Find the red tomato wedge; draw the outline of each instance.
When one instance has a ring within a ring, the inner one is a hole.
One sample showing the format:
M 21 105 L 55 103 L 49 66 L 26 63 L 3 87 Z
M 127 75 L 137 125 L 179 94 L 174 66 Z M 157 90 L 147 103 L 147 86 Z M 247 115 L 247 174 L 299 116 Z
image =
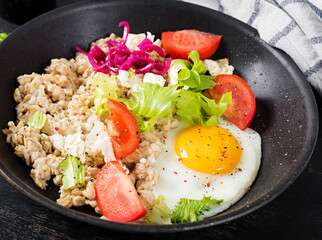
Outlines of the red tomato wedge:
M 113 148 L 116 159 L 122 158 L 130 154 L 135 151 L 138 146 L 140 142 L 140 134 L 139 127 L 137 121 L 134 116 L 126 107 L 119 103 L 109 98 L 107 102 L 107 107 L 109 108 L 110 112 L 109 116 L 107 120 L 107 127 L 109 135 L 110 135 Z
M 224 114 L 228 121 L 234 124 L 242 130 L 246 129 L 251 123 L 254 117 L 256 109 L 256 103 L 254 95 L 252 90 L 248 84 L 241 78 L 239 76 L 227 74 L 218 75 L 214 80 L 218 84 L 211 89 L 207 90 L 210 96 L 217 102 L 221 99 L 222 95 L 227 92 L 232 92 L 232 103 L 228 107 Z
M 161 37 L 162 45 L 167 54 L 173 58 L 188 59 L 188 54 L 194 50 L 198 51 L 201 60 L 211 57 L 217 49 L 222 37 L 223 36 L 210 33 L 203 32 L 196 30 L 180 30 L 182 31 L 167 32 L 163 32 Z
M 107 162 L 101 170 L 95 184 L 95 189 L 96 199 L 98 207 L 103 215 L 108 219 L 113 221 L 122 222 L 127 222 L 136 220 L 146 215 L 146 210 L 143 205 L 131 180 L 124 170 L 121 165 L 118 161 L 111 161 Z

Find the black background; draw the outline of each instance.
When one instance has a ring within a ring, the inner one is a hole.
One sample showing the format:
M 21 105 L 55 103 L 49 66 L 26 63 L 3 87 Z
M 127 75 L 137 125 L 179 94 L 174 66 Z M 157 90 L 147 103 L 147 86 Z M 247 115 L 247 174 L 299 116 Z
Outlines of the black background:
M 317 144 L 312 157 L 306 168 L 297 180 L 283 193 L 279 197 L 260 209 L 246 216 L 231 222 L 217 226 L 200 230 L 173 234 L 151 235 L 143 235 L 115 232 L 94 227 L 68 218 L 52 211 L 36 203 L 28 198 L 16 189 L 0 175 L 0 239 L 140 239 L 188 239 L 298 239 L 322 239 L 322 159 L 321 155 L 322 137 L 322 131 L 320 130 Z M 17 25 L 17 19 L 13 18 L 9 21 L 0 16 L 0 32 L 11 32 L 18 27 L 22 20 Z M 320 125 L 322 127 L 322 98 L 315 92 L 317 102 L 319 111 Z M 75 2 L 78 0 L 56 0 L 56 7 Z

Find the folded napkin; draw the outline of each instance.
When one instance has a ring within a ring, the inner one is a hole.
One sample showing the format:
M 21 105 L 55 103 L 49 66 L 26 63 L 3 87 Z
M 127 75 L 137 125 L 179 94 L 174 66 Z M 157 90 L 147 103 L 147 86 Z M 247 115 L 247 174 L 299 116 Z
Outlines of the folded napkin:
M 303 72 L 310 84 L 322 95 L 322 0 L 202 0 L 184 0 L 184 1 L 204 6 L 222 12 L 248 24 L 255 28 L 259 33 L 260 37 L 270 45 L 283 50 L 292 58 Z

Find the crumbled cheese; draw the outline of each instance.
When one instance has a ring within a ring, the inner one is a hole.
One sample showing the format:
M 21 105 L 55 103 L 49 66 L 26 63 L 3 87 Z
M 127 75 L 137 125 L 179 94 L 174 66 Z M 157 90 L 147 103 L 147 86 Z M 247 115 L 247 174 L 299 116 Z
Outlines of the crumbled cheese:
M 51 136 L 50 137 L 51 143 L 52 141 L 53 146 L 61 152 L 63 156 L 67 156 L 69 154 L 75 157 L 76 157 L 80 158 L 82 163 L 85 161 L 85 148 L 84 135 L 79 132 L 74 134 L 70 134 L 65 137 L 59 134 L 55 134 Z
M 155 36 L 149 32 L 147 32 L 146 37 L 153 42 L 154 42 L 154 40 Z
M 74 134 L 70 134 L 65 137 L 59 134 L 55 134 L 49 137 L 53 145 L 53 146 L 61 152 L 63 156 L 67 156 L 69 154 L 80 159 L 83 164 L 85 163 L 85 153 L 87 153 L 91 156 L 96 156 L 100 151 L 104 157 L 105 162 L 116 160 L 113 150 L 112 144 L 109 136 L 106 130 L 106 126 L 101 121 L 97 120 L 94 122 L 94 126 L 85 139 L 85 136 L 79 132 Z
M 162 88 L 165 84 L 165 80 L 166 81 L 162 76 L 155 74 L 151 73 L 147 73 L 144 75 L 143 82 L 146 83 L 151 83 L 160 85 Z
M 115 157 L 113 150 L 111 141 L 109 136 L 106 130 L 106 126 L 100 121 L 94 121 L 94 126 L 90 133 L 87 136 L 85 142 L 86 147 L 87 145 L 86 152 L 91 155 L 95 155 L 95 153 L 101 151 L 104 157 L 104 161 L 106 162 L 114 160 L 116 160 Z
M 91 131 L 94 125 L 95 121 L 99 121 L 100 117 L 97 115 L 91 115 L 87 120 L 87 121 L 82 124 L 82 128 L 86 131 L 88 132 Z
M 141 158 L 140 161 L 140 163 L 145 164 L 147 161 L 147 159 L 145 158 Z
M 153 44 L 157 46 L 161 47 L 162 43 L 160 39 L 156 39 L 156 40 Z
M 211 75 L 214 76 L 216 76 L 220 74 L 233 74 L 234 68 L 233 66 L 229 65 L 228 57 L 223 59 L 217 60 L 216 61 L 209 59 L 204 60 L 203 62 Z
M 156 39 L 154 42 L 155 36 L 149 32 L 145 33 L 135 34 L 129 33 L 126 44 L 126 47 L 131 51 L 138 50 L 137 46 L 146 38 L 147 38 L 153 42 L 153 44 L 157 45 L 157 46 L 161 47 L 161 43 L 160 39 Z
M 50 139 L 54 147 L 55 148 L 59 150 L 61 152 L 65 151 L 64 150 L 64 146 L 65 140 L 64 136 L 63 136 L 59 134 L 55 134 L 51 136 L 50 135 Z
M 132 52 L 133 51 L 137 48 L 137 45 L 141 43 L 146 37 L 146 34 L 144 33 L 137 34 L 133 34 L 129 33 L 126 43 L 126 47 Z
M 84 150 L 85 150 L 84 135 L 79 132 L 75 134 L 66 135 L 64 148 L 67 153 L 73 156 L 77 157 L 81 159 L 85 159 Z
M 141 74 L 135 74 L 135 76 L 131 75 L 128 71 L 120 70 L 119 69 L 119 74 L 117 77 L 118 84 L 124 87 L 131 88 L 132 90 L 132 92 L 138 92 L 138 87 L 143 81 L 143 75 Z

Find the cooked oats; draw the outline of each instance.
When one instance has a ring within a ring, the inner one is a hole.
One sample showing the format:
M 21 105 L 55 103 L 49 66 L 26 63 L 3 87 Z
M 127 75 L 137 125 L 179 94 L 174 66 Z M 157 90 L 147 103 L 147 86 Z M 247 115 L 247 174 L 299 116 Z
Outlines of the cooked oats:
M 17 103 L 16 109 L 17 113 L 17 122 L 9 121 L 7 129 L 2 130 L 7 136 L 7 141 L 14 149 L 15 154 L 23 159 L 31 169 L 31 176 L 37 186 L 45 190 L 48 185 L 48 181 L 52 180 L 59 188 L 60 197 L 56 200 L 58 204 L 69 208 L 75 206 L 89 205 L 99 212 L 95 198 L 95 192 L 94 185 L 100 170 L 104 163 L 115 159 L 110 139 L 106 131 L 106 121 L 95 114 L 94 105 L 94 90 L 90 84 L 93 77 L 94 71 L 85 54 L 77 53 L 74 59 L 52 59 L 44 74 L 30 73 L 18 77 L 19 86 L 14 90 L 14 99 Z M 158 175 L 152 164 L 162 150 L 162 141 L 164 133 L 178 126 L 178 121 L 172 117 L 168 119 L 158 119 L 157 123 L 152 130 L 141 135 L 139 147 L 131 154 L 120 160 L 129 171 L 130 178 L 135 185 L 144 205 L 147 210 L 152 208 L 154 201 L 154 197 L 151 190 L 158 180 Z M 78 157 L 85 168 L 85 182 L 69 189 L 65 189 L 62 183 L 63 174 L 59 171 L 59 166 L 68 154 Z M 133 77 L 127 72 L 121 71 L 117 80 L 119 96 L 129 96 L 136 91 L 139 84 L 143 82 L 144 74 L 137 74 L 133 82 L 128 80 Z M 46 122 L 41 131 L 27 125 L 28 120 L 36 110 L 46 114 Z M 127 44 L 132 51 L 147 36 L 143 34 L 130 34 Z M 91 48 L 97 44 L 106 53 L 108 53 L 107 39 L 121 40 L 112 33 L 109 37 L 100 39 L 91 44 Z M 151 52 L 151 58 L 160 59 L 157 54 Z M 154 41 L 154 36 L 148 33 L 148 38 Z M 156 40 L 155 44 L 160 45 L 160 41 Z

